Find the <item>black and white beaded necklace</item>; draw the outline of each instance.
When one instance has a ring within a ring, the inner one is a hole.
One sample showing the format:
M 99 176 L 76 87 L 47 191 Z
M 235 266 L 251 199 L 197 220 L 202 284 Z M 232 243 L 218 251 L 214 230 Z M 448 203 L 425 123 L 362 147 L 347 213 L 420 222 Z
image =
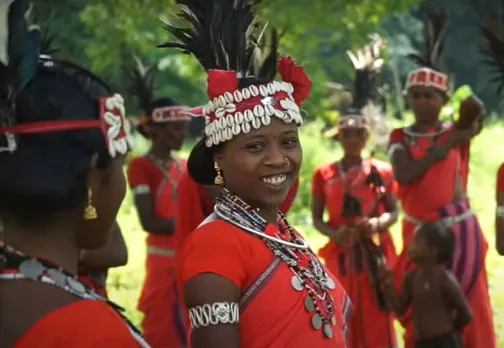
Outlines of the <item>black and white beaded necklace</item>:
M 139 343 L 142 348 L 151 348 L 142 336 L 139 330 L 123 315 L 124 309 L 101 296 L 86 284 L 80 281 L 76 276 L 49 262 L 41 259 L 31 258 L 5 244 L 0 239 L 0 280 L 12 280 L 29 279 L 58 287 L 75 296 L 84 300 L 92 300 L 105 302 L 112 307 L 115 311 L 124 321 L 134 339 Z
M 334 300 L 329 291 L 335 289 L 336 284 L 327 273 L 322 265 L 303 238 L 290 226 L 285 218 L 280 213 L 278 219 L 278 229 L 265 220 L 253 209 L 242 200 L 224 188 L 221 192 L 221 196 L 216 199 L 215 212 L 218 217 L 262 239 L 270 250 L 289 267 L 294 274 L 290 281 L 294 290 L 301 292 L 306 290 L 305 308 L 308 313 L 312 314 L 311 319 L 312 327 L 316 330 L 322 330 L 327 338 L 333 338 L 333 327 L 336 323 Z

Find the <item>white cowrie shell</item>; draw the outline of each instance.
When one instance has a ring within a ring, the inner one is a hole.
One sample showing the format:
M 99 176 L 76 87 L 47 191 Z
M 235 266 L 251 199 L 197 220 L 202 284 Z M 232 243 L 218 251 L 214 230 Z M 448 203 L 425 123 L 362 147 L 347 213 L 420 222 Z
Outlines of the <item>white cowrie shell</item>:
M 212 102 L 210 101 L 207 103 L 208 107 L 209 114 L 213 112 L 214 112 L 214 107 Z
M 232 128 L 232 131 L 234 135 L 239 135 L 241 131 L 241 128 L 239 124 L 234 124 Z
M 218 98 L 216 98 L 218 97 L 214 98 L 212 103 L 214 111 L 215 110 L 216 110 L 220 107 L 220 103 Z
M 219 101 L 221 106 L 225 106 L 227 103 L 227 102 L 224 96 L 220 95 L 222 96 L 219 96 Z
M 281 111 L 277 109 L 275 109 L 274 114 L 275 112 L 275 116 L 281 119 L 285 118 L 284 117 L 284 112 Z
M 227 103 L 233 103 L 234 101 L 233 94 L 229 93 L 231 92 L 226 92 L 224 95 L 225 100 L 226 98 Z
M 264 116 L 265 112 L 263 106 L 259 105 L 256 105 L 254 108 L 254 114 L 256 117 L 260 117 Z
M 205 124 L 207 127 L 210 123 L 210 117 L 206 116 L 205 119 Z
M 226 105 L 225 109 L 227 113 L 234 113 L 236 110 L 236 105 L 232 103 Z
M 226 112 L 227 111 L 223 108 L 218 108 L 215 113 L 218 119 L 219 118 L 220 118 L 224 116 Z
M 232 127 L 233 126 L 235 122 L 234 117 L 232 114 L 228 114 L 226 117 L 226 121 L 228 125 L 228 126 Z
M 212 147 L 213 144 L 212 137 L 208 137 L 205 139 L 205 143 L 206 147 Z
M 249 99 L 251 95 L 249 90 L 250 89 L 246 88 L 245 89 L 244 88 L 242 92 L 243 98 L 244 100 Z
M 217 145 L 219 142 L 218 134 L 217 132 L 213 134 L 212 137 L 213 144 Z
M 212 135 L 211 134 L 210 127 L 208 126 L 205 127 L 205 132 L 206 136 Z
M 271 105 L 267 105 L 263 108 L 265 109 L 265 114 L 269 116 L 272 116 L 275 112 L 275 108 Z
M 252 127 L 256 129 L 260 128 L 261 127 L 261 123 L 260 118 L 254 118 L 252 121 Z
M 271 122 L 271 118 L 269 117 L 271 116 L 265 115 L 261 118 L 261 122 L 265 125 L 269 125 Z
M 286 100 L 280 100 L 280 106 L 284 109 L 288 109 L 288 101 Z
M 259 89 L 261 96 L 266 97 L 268 95 L 268 91 L 266 87 L 263 85 L 262 84 L 259 88 Z
M 221 130 L 225 129 L 227 126 L 226 118 L 224 117 L 223 117 L 219 119 L 219 125 Z
M 254 96 L 254 97 L 259 95 L 259 90 L 255 85 L 251 85 L 250 87 L 249 85 L 249 89 L 252 96 Z
M 241 112 L 237 112 L 234 114 L 235 122 L 235 123 L 239 124 L 243 123 L 244 117 L 243 113 Z
M 242 101 L 243 99 L 242 93 L 238 90 L 233 93 L 234 100 L 238 103 Z
M 231 128 L 228 128 L 225 130 L 226 140 L 230 140 L 233 136 L 233 134 Z
M 247 122 L 251 122 L 253 120 L 254 116 L 253 112 L 250 110 L 246 110 L 244 113 L 244 117 Z
M 242 130 L 244 134 L 248 134 L 251 130 L 251 128 L 250 124 L 246 122 L 242 124 Z

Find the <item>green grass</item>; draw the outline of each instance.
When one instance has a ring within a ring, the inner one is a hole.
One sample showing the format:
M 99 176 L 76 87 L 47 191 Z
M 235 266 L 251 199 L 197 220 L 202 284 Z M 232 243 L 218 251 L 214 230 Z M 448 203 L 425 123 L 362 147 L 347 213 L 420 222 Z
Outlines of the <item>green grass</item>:
M 487 259 L 487 267 L 490 284 L 490 291 L 494 312 L 496 331 L 499 338 L 499 347 L 504 348 L 503 322 L 504 302 L 504 290 L 499 288 L 498 284 L 504 275 L 504 257 L 499 257 L 494 247 L 495 177 L 499 165 L 504 160 L 500 154 L 504 153 L 504 126 L 495 124 L 487 127 L 479 137 L 474 140 L 471 156 L 471 172 L 469 184 L 469 194 L 471 198 L 473 207 L 479 217 L 490 247 Z M 136 306 L 144 276 L 145 244 L 144 240 L 146 235 L 139 225 L 132 201 L 131 193 L 129 191 L 120 212 L 119 221 L 124 232 L 129 250 L 129 263 L 124 267 L 111 270 L 108 282 L 108 287 L 111 299 L 125 308 L 129 317 L 139 326 L 141 319 L 141 314 L 136 310 Z M 319 164 L 337 159 L 342 154 L 336 145 L 321 138 L 320 127 L 315 123 L 304 128 L 301 135 L 304 153 L 304 160 L 301 172 L 301 185 L 298 197 L 289 217 L 291 222 L 305 235 L 313 249 L 317 250 L 326 242 L 326 238 L 315 232 L 311 224 L 309 211 L 311 175 L 315 166 Z M 394 240 L 399 251 L 402 245 L 400 238 L 400 227 L 397 223 L 393 229 Z M 141 143 L 138 151 L 145 150 L 146 143 Z

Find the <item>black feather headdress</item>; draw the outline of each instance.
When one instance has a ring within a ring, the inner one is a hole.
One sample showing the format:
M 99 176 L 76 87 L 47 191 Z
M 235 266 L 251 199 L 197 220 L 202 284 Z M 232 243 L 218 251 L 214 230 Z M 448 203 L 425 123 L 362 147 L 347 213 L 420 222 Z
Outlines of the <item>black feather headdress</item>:
M 272 80 L 276 74 L 278 37 L 275 31 L 272 35 L 270 54 L 262 59 L 257 60 L 261 55 L 261 47 L 266 27 L 258 24 L 254 10 L 261 0 L 177 0 L 176 3 L 182 8 L 178 18 L 185 22 L 188 26 L 184 28 L 176 27 L 170 24 L 165 23 L 165 29 L 173 35 L 179 42 L 169 42 L 159 45 L 159 47 L 172 48 L 177 48 L 196 57 L 205 70 L 217 69 L 232 71 L 236 71 L 240 77 L 244 78 L 252 76 Z
M 136 97 L 139 106 L 143 112 L 148 113 L 151 108 L 154 101 L 155 83 L 155 77 L 157 70 L 157 65 L 145 65 L 138 56 L 134 56 L 134 65 L 131 67 L 124 68 L 128 84 L 128 91 L 132 96 Z
M 425 41 L 425 48 L 423 53 L 417 52 L 408 55 L 408 58 L 421 67 L 410 72 L 406 84 L 407 91 L 412 87 L 428 87 L 435 88 L 446 96 L 449 92 L 450 87 L 447 75 L 443 71 L 441 64 L 441 60 L 443 52 L 447 18 L 446 14 L 440 10 L 427 10 L 424 15 Z
M 424 13 L 424 25 L 425 47 L 423 52 L 417 52 L 409 54 L 407 57 L 417 65 L 439 71 L 442 71 L 441 64 L 441 59 L 442 57 L 446 32 L 447 16 L 445 12 L 441 10 L 431 10 Z
M 504 88 L 504 23 L 493 17 L 487 17 L 480 26 L 483 38 L 484 39 L 481 45 L 481 52 L 484 56 L 484 62 L 491 67 L 495 75 L 490 81 L 499 83 L 498 92 L 500 94 Z
M 175 48 L 194 56 L 208 73 L 208 82 L 207 93 L 209 101 L 205 106 L 190 114 L 205 116 L 205 136 L 195 147 L 191 153 L 188 165 L 189 174 L 198 182 L 207 185 L 212 183 L 215 176 L 211 151 L 206 149 L 227 141 L 233 137 L 270 124 L 272 117 L 276 117 L 286 123 L 295 123 L 299 125 L 303 123 L 300 107 L 303 101 L 308 97 L 312 84 L 302 67 L 289 57 L 278 58 L 278 36 L 275 30 L 271 30 L 271 39 L 267 40 L 267 25 L 259 25 L 254 8 L 259 4 L 259 0 L 175 0 L 181 10 L 178 17 L 186 26 L 179 27 L 169 23 L 165 24 L 165 29 L 176 38 L 178 42 L 167 42 L 158 47 Z M 282 81 L 273 81 L 278 72 Z

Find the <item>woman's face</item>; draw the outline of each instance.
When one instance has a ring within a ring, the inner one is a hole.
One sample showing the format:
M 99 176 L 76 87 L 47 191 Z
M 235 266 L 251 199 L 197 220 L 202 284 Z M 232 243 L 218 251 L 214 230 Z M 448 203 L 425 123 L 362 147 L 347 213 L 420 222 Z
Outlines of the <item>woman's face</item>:
M 150 127 L 150 136 L 153 142 L 157 143 L 162 147 L 164 147 L 168 150 L 174 150 L 176 151 L 181 149 L 183 145 L 184 141 L 188 136 L 189 132 L 189 121 L 185 120 L 181 120 L 179 121 L 172 121 L 152 124 Z
M 446 96 L 443 95 L 442 92 L 432 87 L 422 86 L 416 86 L 410 88 L 408 91 L 408 102 L 415 115 L 416 122 L 420 124 L 431 124 L 437 121 L 441 110 L 446 101 Z
M 292 185 L 297 178 L 302 161 L 302 150 L 299 138 L 297 126 L 293 123 L 287 124 L 273 117 L 271 123 L 249 133 L 236 136 L 226 143 L 220 151 L 215 154 L 215 159 L 221 168 L 224 179 L 224 186 L 237 195 L 254 208 L 260 208 L 270 209 L 277 208 L 285 199 Z
M 93 167 L 90 173 L 89 182 L 92 193 L 92 204 L 96 209 L 97 215 L 96 219 L 87 220 L 83 218 L 82 229 L 80 229 L 77 238 L 78 245 L 83 249 L 94 249 L 105 245 L 109 238 L 120 207 L 126 192 L 126 181 L 123 169 L 125 156 L 118 156 L 112 160 L 108 168 L 104 169 Z
M 356 128 L 344 128 L 339 131 L 339 140 L 344 150 L 345 155 L 353 156 L 357 157 L 360 156 L 362 151 L 365 147 L 369 136 L 369 131 L 365 128 Z

